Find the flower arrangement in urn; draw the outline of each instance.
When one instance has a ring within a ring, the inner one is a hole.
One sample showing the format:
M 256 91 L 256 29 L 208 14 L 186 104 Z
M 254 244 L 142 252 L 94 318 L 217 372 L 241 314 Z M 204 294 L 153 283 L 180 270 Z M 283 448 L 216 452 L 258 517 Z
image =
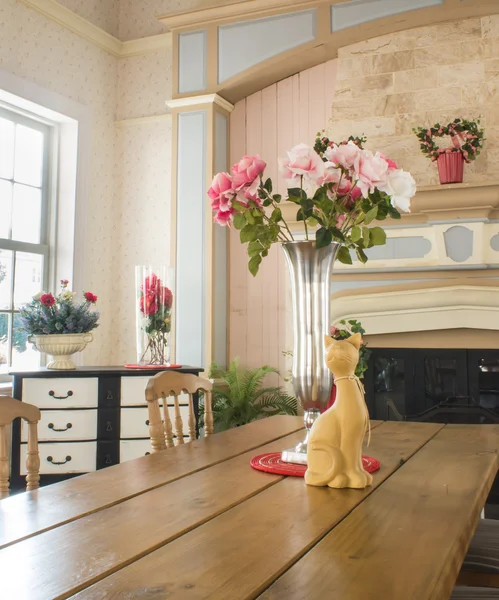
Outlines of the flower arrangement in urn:
M 336 258 L 343 263 L 352 264 L 350 249 L 354 250 L 362 264 L 367 261 L 366 249 L 386 243 L 386 235 L 382 227 L 368 227 L 374 220 L 381 221 L 388 217 L 400 219 L 400 211 L 409 212 L 411 199 L 417 190 L 411 174 L 399 168 L 396 163 L 379 152 L 374 153 L 364 148 L 365 138 L 353 138 L 336 143 L 318 134 L 314 148 L 300 144 L 291 149 L 284 158 L 279 159 L 280 172 L 287 183 L 287 201 L 297 206 L 296 220 L 304 223 L 305 239 L 309 240 L 309 229 L 315 230 L 316 249 L 335 242 L 341 245 Z M 233 166 L 230 173 L 217 173 L 208 192 L 217 224 L 232 226 L 240 231 L 240 242 L 248 243 L 249 269 L 254 276 L 273 243 L 294 241 L 294 237 L 282 213 L 282 195 L 273 192 L 274 187 L 270 178 L 264 179 L 266 164 L 259 156 L 245 156 Z
M 337 341 L 347 339 L 358 332 L 361 336 L 365 335 L 365 330 L 360 322 L 354 319 L 348 320 L 341 320 L 335 323 L 330 329 L 330 336 Z M 367 343 L 362 339 L 359 351 L 359 358 L 354 375 L 362 379 L 366 370 L 368 369 L 368 361 L 372 351 L 367 348 Z
M 480 120 L 474 121 L 457 118 L 452 122 L 444 126 L 438 123 L 431 127 L 419 127 L 412 129 L 420 143 L 420 149 L 425 156 L 437 162 L 440 180 L 440 184 L 455 183 L 461 183 L 463 179 L 463 172 L 464 162 L 471 163 L 479 156 L 484 140 L 484 130 L 480 126 Z M 448 135 L 451 140 L 451 146 L 439 147 L 434 138 L 441 138 Z
M 171 314 L 173 302 L 173 294 L 170 288 L 166 284 L 167 275 L 159 270 L 146 267 L 137 267 L 136 279 L 138 292 L 137 296 L 138 302 L 138 363 L 142 365 L 170 365 L 170 351 L 169 336 L 171 329 Z M 156 274 L 160 273 L 161 277 Z
M 76 303 L 75 298 L 76 294 L 70 290 L 68 280 L 61 280 L 61 291 L 55 295 L 43 292 L 36 295 L 31 302 L 20 308 L 19 314 L 21 323 L 20 329 L 29 334 L 28 340 L 40 351 L 53 356 L 53 360 L 48 363 L 47 368 L 66 370 L 76 368 L 75 362 L 71 359 L 71 355 L 84 349 L 92 339 L 90 332 L 98 326 L 99 312 L 93 309 L 93 305 L 97 302 L 97 296 L 90 292 L 84 292 L 82 301 Z

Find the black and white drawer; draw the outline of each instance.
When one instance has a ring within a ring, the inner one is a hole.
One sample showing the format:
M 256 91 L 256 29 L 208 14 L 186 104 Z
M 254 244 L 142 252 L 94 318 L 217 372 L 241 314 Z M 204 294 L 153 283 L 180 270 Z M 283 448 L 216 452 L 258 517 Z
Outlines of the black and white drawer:
M 38 424 L 38 438 L 40 442 L 49 441 L 75 441 L 96 440 L 98 413 L 97 408 L 87 410 L 41 410 L 41 419 Z M 27 423 L 21 420 L 21 442 L 27 442 L 28 428 Z
M 121 421 L 120 438 L 149 438 L 149 419 L 148 408 L 147 407 L 127 408 L 122 408 L 120 415 Z M 180 413 L 182 418 L 184 438 L 188 433 L 188 405 L 180 405 Z M 170 406 L 169 413 L 172 424 L 173 431 L 175 431 L 174 420 L 175 416 L 174 412 L 174 408 Z
M 37 406 L 42 409 L 48 408 L 52 409 L 63 408 L 97 408 L 98 404 L 98 378 L 27 378 L 23 380 L 23 401 Z
M 145 456 L 151 454 L 151 444 L 150 439 L 139 439 L 133 440 L 120 440 L 120 463 L 124 462 Z
M 96 470 L 97 456 L 97 441 L 87 441 L 85 442 L 73 442 L 43 443 L 39 444 L 40 464 L 40 474 L 45 475 L 79 473 L 86 473 Z M 21 443 L 21 475 L 26 475 L 27 444 Z

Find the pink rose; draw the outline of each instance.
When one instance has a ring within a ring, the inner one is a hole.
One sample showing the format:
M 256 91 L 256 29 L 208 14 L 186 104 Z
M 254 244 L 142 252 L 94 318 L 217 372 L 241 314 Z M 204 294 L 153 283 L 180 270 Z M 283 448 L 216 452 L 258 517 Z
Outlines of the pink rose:
M 388 166 L 388 170 L 395 170 L 399 169 L 399 168 L 395 161 L 385 156 L 383 153 L 379 153 L 382 158 L 387 162 Z
M 279 166 L 281 175 L 286 179 L 289 187 L 299 187 L 301 176 L 305 179 L 306 184 L 310 182 L 316 186 L 319 180 L 324 176 L 324 163 L 319 155 L 311 148 L 304 144 L 299 144 L 287 152 L 287 158 L 279 158 Z
M 370 192 L 373 192 L 376 187 L 386 182 L 386 178 L 388 169 L 388 162 L 377 152 L 375 156 L 368 150 L 361 150 L 355 161 L 354 168 L 357 179 L 357 186 L 361 189 L 363 196 L 367 198 Z
M 236 211 L 232 208 L 227 211 L 223 211 L 221 210 L 216 213 L 214 217 L 214 222 L 220 225 L 229 225 L 232 223 L 233 217 Z
M 330 326 L 330 336 L 333 337 L 339 333 L 340 329 L 334 326 Z
M 319 179 L 318 184 L 323 185 L 327 183 L 337 183 L 340 181 L 342 174 L 341 170 L 334 165 L 330 162 L 326 162 L 323 167 L 325 167 L 323 176 Z
M 359 147 L 350 140 L 347 144 L 343 144 L 339 146 L 335 144 L 330 148 L 326 149 L 325 154 L 326 158 L 335 166 L 340 166 L 347 170 L 352 168 L 358 156 L 361 151 Z
M 259 179 L 259 176 L 263 174 L 266 164 L 258 155 L 253 156 L 245 156 L 236 164 L 231 168 L 232 176 L 232 188 L 237 191 L 247 184 L 254 184 L 255 180 Z
M 337 228 L 341 228 L 346 218 L 346 216 L 345 214 L 341 214 L 337 216 L 336 226 Z
M 234 194 L 232 187 L 232 177 L 227 173 L 221 172 L 216 174 L 208 191 L 208 195 L 212 201 L 212 208 L 214 203 L 218 202 L 218 203 L 222 202 L 226 203 Z

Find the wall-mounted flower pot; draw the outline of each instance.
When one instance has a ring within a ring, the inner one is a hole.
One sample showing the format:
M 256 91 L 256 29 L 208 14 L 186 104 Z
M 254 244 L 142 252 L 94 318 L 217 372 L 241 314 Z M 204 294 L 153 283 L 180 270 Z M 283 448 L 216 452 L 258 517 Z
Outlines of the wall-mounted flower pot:
M 463 176 L 464 158 L 462 152 L 441 153 L 437 160 L 440 182 L 442 184 L 459 183 L 463 183 Z

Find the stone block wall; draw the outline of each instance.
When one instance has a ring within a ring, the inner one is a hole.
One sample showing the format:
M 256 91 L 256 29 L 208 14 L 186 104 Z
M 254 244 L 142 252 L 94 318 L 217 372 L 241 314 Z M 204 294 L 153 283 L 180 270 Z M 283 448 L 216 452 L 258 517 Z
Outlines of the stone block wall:
M 411 171 L 419 186 L 438 184 L 437 166 L 421 154 L 418 141 L 411 129 L 416 126 L 429 126 L 438 122 L 446 124 L 457 117 L 475 119 L 480 118 L 485 129 L 486 140 L 483 153 L 474 163 L 465 166 L 465 181 L 499 181 L 499 15 L 469 19 L 390 34 L 339 49 L 338 81 L 327 131 L 332 139 L 340 140 L 350 135 L 368 135 L 368 148 L 380 150 L 399 162 L 401 167 Z

